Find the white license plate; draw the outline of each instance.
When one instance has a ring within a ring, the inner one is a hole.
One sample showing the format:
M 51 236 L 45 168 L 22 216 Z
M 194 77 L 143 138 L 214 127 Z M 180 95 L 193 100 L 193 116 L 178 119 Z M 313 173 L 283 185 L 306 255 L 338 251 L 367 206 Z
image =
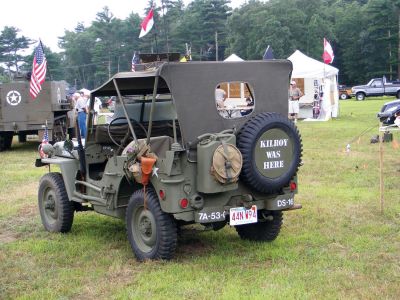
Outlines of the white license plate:
M 240 207 L 230 208 L 230 220 L 229 224 L 232 226 L 245 224 L 256 223 L 257 223 L 258 219 L 257 218 L 257 207 L 258 206 L 254 205 L 249 209 L 244 208 L 246 207 Z

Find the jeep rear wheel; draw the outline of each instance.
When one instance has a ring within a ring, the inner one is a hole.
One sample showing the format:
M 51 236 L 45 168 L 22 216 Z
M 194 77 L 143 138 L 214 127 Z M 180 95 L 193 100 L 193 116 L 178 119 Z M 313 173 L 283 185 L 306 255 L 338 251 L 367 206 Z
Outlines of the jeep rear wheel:
M 175 222 L 169 214 L 164 213 L 161 209 L 158 198 L 154 190 L 150 189 L 146 191 L 146 209 L 144 206 L 144 194 L 143 190 L 138 190 L 131 196 L 128 207 L 126 211 L 126 218 L 127 234 L 132 250 L 139 261 L 150 259 L 171 259 L 175 252 L 177 241 L 177 227 Z
M 285 117 L 276 113 L 261 113 L 245 123 L 238 134 L 237 145 L 243 157 L 243 167 L 239 178 L 245 183 L 256 190 L 263 193 L 269 193 L 278 191 L 283 187 L 289 184 L 289 182 L 296 173 L 301 161 L 302 150 L 301 137 L 295 125 Z
M 266 219 L 257 221 L 257 223 L 234 226 L 241 239 L 256 241 L 274 241 L 279 234 L 282 225 L 283 215 L 282 211 L 273 211 L 268 215 Z
M 73 203 L 69 201 L 61 173 L 48 173 L 42 177 L 39 184 L 38 201 L 39 209 L 42 222 L 46 230 L 50 232 L 69 232 L 72 226 L 74 215 L 74 208 Z

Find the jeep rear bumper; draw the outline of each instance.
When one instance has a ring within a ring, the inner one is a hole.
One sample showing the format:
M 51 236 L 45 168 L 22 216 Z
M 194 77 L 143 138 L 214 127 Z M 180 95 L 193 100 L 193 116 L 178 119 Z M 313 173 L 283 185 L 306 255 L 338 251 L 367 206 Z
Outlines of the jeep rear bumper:
M 172 214 L 176 220 L 182 220 L 187 222 L 202 223 L 208 223 L 221 222 L 225 221 L 229 222 L 230 209 L 240 207 L 250 208 L 255 205 L 258 211 L 285 211 L 301 209 L 302 205 L 294 202 L 294 193 L 287 193 L 271 198 L 255 200 L 251 195 L 245 195 L 232 197 L 226 205 L 218 206 L 209 201 L 205 201 L 205 205 L 201 209 Z

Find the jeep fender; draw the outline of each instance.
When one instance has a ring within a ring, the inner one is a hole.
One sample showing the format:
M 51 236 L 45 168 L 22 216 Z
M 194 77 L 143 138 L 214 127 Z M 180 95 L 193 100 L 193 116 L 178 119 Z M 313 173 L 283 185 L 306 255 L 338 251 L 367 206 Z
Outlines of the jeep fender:
M 75 159 L 58 157 L 54 157 L 50 158 L 45 158 L 41 160 L 42 164 L 57 165 L 59 166 L 63 179 L 68 196 L 70 200 L 73 198 L 73 193 L 75 189 L 75 181 L 76 175 L 79 169 L 79 161 Z

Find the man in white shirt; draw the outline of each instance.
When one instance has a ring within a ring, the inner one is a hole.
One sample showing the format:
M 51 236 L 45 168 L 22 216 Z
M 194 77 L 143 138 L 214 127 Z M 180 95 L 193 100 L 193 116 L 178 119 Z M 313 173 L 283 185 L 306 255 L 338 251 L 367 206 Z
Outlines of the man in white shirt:
M 79 97 L 76 102 L 75 109 L 77 111 L 78 117 L 78 121 L 81 137 L 82 138 L 84 139 L 86 135 L 86 124 L 87 104 L 87 99 L 84 97 L 83 92 L 81 92 Z
M 215 100 L 218 108 L 224 108 L 224 102 L 226 98 L 226 94 L 225 90 L 224 90 L 218 85 L 215 91 Z

